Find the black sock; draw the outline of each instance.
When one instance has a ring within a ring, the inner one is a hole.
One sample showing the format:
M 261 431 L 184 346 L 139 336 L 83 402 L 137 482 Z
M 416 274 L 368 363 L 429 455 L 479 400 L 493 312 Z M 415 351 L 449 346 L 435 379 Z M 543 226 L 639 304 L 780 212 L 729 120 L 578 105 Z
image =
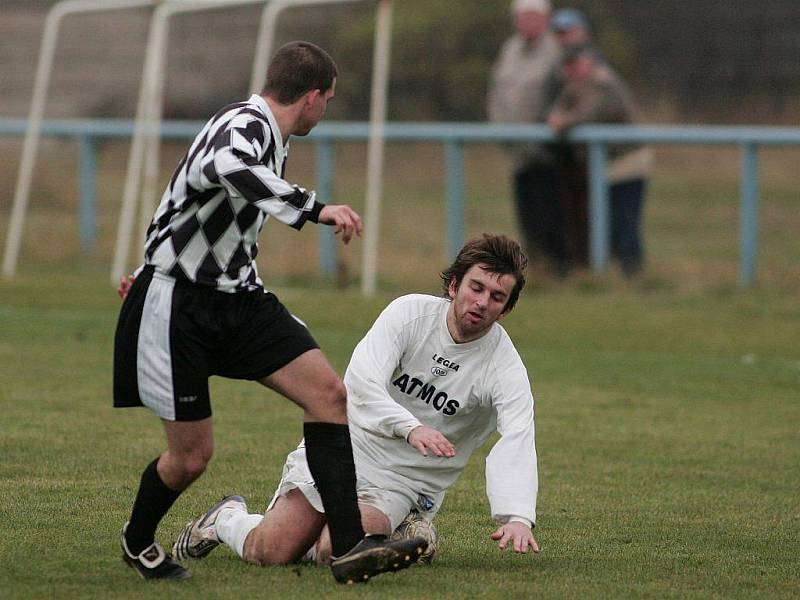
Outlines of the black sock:
M 140 485 L 134 504 L 129 524 L 125 535 L 129 550 L 136 556 L 154 542 L 156 529 L 160 521 L 181 493 L 167 487 L 161 479 L 157 471 L 158 457 L 146 467 L 142 474 Z
M 348 426 L 341 424 L 315 422 L 304 424 L 304 431 L 307 463 L 321 496 L 331 534 L 333 556 L 337 557 L 346 553 L 364 537 L 360 513 L 357 502 L 355 469 Z

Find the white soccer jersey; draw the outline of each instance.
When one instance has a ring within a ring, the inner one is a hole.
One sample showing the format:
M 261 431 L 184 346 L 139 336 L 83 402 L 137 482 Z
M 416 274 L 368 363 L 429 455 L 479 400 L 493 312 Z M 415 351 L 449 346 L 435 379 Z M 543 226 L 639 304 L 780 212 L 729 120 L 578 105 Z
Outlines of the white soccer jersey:
M 446 489 L 455 482 L 473 452 L 496 430 L 501 436 L 486 459 L 486 485 L 492 516 L 502 523 L 514 516 L 535 522 L 538 478 L 534 431 L 534 404 L 527 372 L 507 333 L 497 322 L 483 337 L 468 343 L 455 343 L 447 328 L 446 315 L 450 302 L 443 298 L 414 294 L 395 299 L 382 313 L 354 351 L 344 379 L 348 392 L 348 414 L 355 461 L 359 474 L 380 487 L 410 487 L 440 503 Z M 419 424 L 438 429 L 455 447 L 456 455 L 451 458 L 423 456 L 405 440 L 409 432 Z

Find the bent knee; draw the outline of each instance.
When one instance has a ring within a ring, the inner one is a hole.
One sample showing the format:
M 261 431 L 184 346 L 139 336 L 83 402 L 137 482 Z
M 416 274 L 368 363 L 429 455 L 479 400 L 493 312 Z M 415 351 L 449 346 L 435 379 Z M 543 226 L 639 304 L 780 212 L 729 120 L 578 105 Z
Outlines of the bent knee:
M 296 550 L 286 547 L 275 546 L 274 544 L 256 542 L 252 544 L 246 544 L 244 550 L 244 559 L 248 562 L 262 566 L 275 566 L 291 564 L 295 562 L 299 559 Z
M 337 380 L 330 387 L 327 400 L 330 407 L 334 410 L 341 411 L 342 413 L 346 413 L 347 399 L 347 391 L 342 381 L 337 378 Z
M 205 471 L 211 459 L 211 452 L 196 452 L 181 457 L 181 467 L 185 478 L 191 481 L 193 481 L 202 475 Z
M 316 397 L 315 402 L 308 407 L 308 411 L 314 420 L 328 422 L 346 423 L 347 403 L 347 393 L 344 384 L 336 376 L 325 383 L 319 391 Z

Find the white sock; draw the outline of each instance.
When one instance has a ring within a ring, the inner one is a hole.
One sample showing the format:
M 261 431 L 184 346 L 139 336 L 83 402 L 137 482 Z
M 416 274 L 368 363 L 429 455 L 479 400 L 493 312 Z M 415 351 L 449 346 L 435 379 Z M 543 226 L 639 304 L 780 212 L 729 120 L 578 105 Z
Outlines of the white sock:
M 264 517 L 262 514 L 249 514 L 243 510 L 231 508 L 221 511 L 217 517 L 215 526 L 218 538 L 244 559 L 244 547 L 247 536 L 250 532 L 260 524 Z

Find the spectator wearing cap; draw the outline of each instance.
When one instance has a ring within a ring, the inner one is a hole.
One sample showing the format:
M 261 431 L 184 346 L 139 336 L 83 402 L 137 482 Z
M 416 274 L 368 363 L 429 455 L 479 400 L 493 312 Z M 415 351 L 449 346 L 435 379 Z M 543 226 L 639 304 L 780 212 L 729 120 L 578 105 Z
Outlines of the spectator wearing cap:
M 562 47 L 591 43 L 592 37 L 588 21 L 584 13 L 577 9 L 571 8 L 565 8 L 557 10 L 553 13 L 550 24 L 552 30 L 556 35 Z
M 577 154 L 574 144 L 563 142 L 550 145 L 556 157 L 556 188 L 557 192 L 556 201 L 561 221 L 561 234 L 567 258 L 562 267 L 564 274 L 573 267 L 588 266 L 588 192 L 586 163 Z M 550 21 L 550 28 L 558 40 L 562 53 L 569 47 L 591 43 L 592 35 L 588 19 L 580 10 L 573 8 L 562 8 L 553 12 Z M 564 88 L 565 82 L 560 65 L 552 71 L 546 84 L 551 106 Z
M 503 45 L 492 68 L 487 100 L 487 113 L 490 121 L 508 123 L 543 123 L 554 99 L 548 85 L 553 71 L 558 70 L 561 60 L 560 44 L 548 25 L 552 9 L 549 0 L 514 0 L 510 7 L 516 31 Z M 516 211 L 526 248 L 531 258 L 543 258 L 560 271 L 565 255 L 557 204 L 553 201 L 557 190 L 555 158 L 551 148 L 539 143 L 514 145 L 514 176 L 513 183 Z
M 601 60 L 593 47 L 587 44 L 577 44 L 564 49 L 562 69 L 565 86 L 547 117 L 547 122 L 556 134 L 562 135 L 577 125 L 591 123 L 631 124 L 637 119 L 637 111 L 633 98 L 627 86 L 619 76 L 605 61 Z M 639 273 L 643 267 L 644 253 L 640 231 L 642 208 L 647 179 L 652 163 L 652 151 L 641 144 L 608 144 L 609 163 L 608 176 L 610 189 L 612 253 L 619 261 L 624 275 L 628 278 Z M 583 152 L 582 161 L 586 160 Z

